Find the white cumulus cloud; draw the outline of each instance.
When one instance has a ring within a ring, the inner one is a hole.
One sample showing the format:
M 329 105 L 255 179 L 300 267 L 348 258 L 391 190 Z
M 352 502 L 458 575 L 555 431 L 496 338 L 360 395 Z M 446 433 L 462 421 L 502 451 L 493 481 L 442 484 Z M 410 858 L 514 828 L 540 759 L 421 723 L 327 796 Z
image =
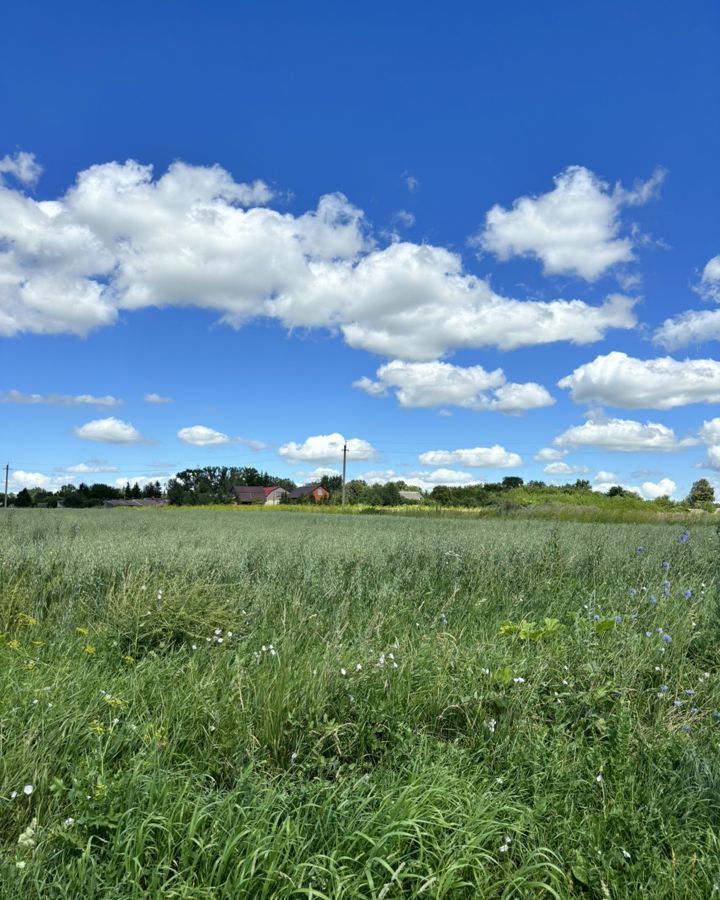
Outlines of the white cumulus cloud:
M 65 467 L 64 472 L 72 474 L 88 474 L 113 473 L 118 471 L 118 467 L 100 462 L 90 462 L 88 463 L 81 463 L 71 466 Z
M 333 433 L 328 435 L 317 435 L 308 437 L 302 444 L 289 442 L 281 446 L 278 451 L 279 455 L 285 459 L 292 462 L 299 461 L 319 462 L 328 461 L 342 461 L 344 444 L 347 443 L 348 450 L 347 455 L 347 460 L 366 460 L 373 459 L 376 455 L 376 451 L 369 442 L 356 438 L 346 440 L 340 433 Z
M 654 341 L 670 351 L 692 344 L 700 344 L 709 341 L 720 340 L 720 310 L 691 310 L 665 320 L 661 326 L 654 332 Z
M 551 462 L 560 460 L 567 455 L 568 455 L 569 451 L 552 448 L 542 448 L 533 457 L 535 461 L 542 462 Z
M 172 398 L 161 395 L 157 393 L 149 393 L 144 395 L 144 402 L 152 404 L 166 404 L 174 402 Z
M 682 361 L 667 357 L 641 361 L 621 352 L 611 352 L 579 367 L 558 382 L 559 387 L 569 389 L 573 400 L 578 403 L 597 403 L 631 409 L 641 408 L 666 409 L 700 402 L 711 403 L 720 402 L 720 362 L 712 359 L 687 359 Z
M 620 295 L 609 295 L 600 306 L 577 299 L 557 299 L 543 302 L 509 298 L 495 293 L 486 281 L 465 271 L 460 255 L 442 247 L 398 241 L 382 248 L 372 236 L 364 214 L 339 193 L 322 196 L 316 208 L 296 216 L 261 206 L 273 198 L 263 183 L 239 184 L 220 166 L 204 167 L 177 162 L 156 179 L 151 167 L 130 161 L 96 165 L 79 173 L 75 184 L 59 198 L 40 201 L 0 184 L 0 334 L 9 336 L 23 332 L 82 334 L 117 321 L 120 310 L 189 305 L 217 312 L 223 322 L 238 328 L 251 319 L 268 316 L 288 328 L 322 328 L 341 333 L 349 345 L 392 357 L 421 361 L 436 359 L 453 348 L 496 346 L 505 349 L 564 341 L 584 344 L 602 339 L 610 328 L 634 328 L 633 299 Z
M 610 472 L 601 471 L 595 476 L 592 490 L 597 492 L 606 493 L 611 487 L 618 486 L 635 493 L 647 500 L 652 500 L 662 496 L 672 497 L 677 492 L 677 484 L 669 478 L 664 478 L 657 482 L 646 481 L 638 485 L 626 484 L 614 474 Z
M 131 424 L 113 417 L 94 420 L 74 428 L 75 434 L 80 438 L 97 442 L 125 444 L 142 442 L 144 438 Z
M 33 472 L 21 470 L 11 471 L 9 479 L 9 489 L 15 492 L 25 489 L 40 488 L 50 491 L 54 491 L 59 489 L 63 485 L 74 481 L 74 477 L 49 476 L 42 473 Z
M 226 444 L 242 444 L 254 450 L 265 448 L 265 443 L 237 436 L 233 437 L 203 425 L 195 425 L 182 428 L 177 432 L 177 437 L 184 442 L 196 446 L 206 446 Z
M 667 319 L 663 323 L 656 331 L 654 335 L 655 342 L 670 350 L 693 344 L 698 344 L 710 341 L 720 340 L 720 310 L 689 310 Z M 720 254 L 709 260 L 705 266 L 699 284 L 693 289 L 705 299 L 720 302 Z
M 717 444 L 708 446 L 705 459 L 702 465 L 703 468 L 708 468 L 716 471 L 720 471 L 720 444 Z
M 633 420 L 611 418 L 598 420 L 590 419 L 581 425 L 571 427 L 554 439 L 553 443 L 559 448 L 594 447 L 609 451 L 632 452 L 669 452 L 679 450 L 695 442 L 691 439 L 679 440 L 672 429 L 659 423 L 643 423 Z
M 451 450 L 433 450 L 422 453 L 418 458 L 422 464 L 442 466 L 458 464 L 473 467 L 504 468 L 516 467 L 522 465 L 522 458 L 516 453 L 510 452 L 498 444 L 491 447 L 481 447 Z
M 696 289 L 699 294 L 707 299 L 711 299 L 720 302 L 720 255 L 717 255 L 708 261 L 704 268 L 700 281 Z
M 354 386 L 374 396 L 384 396 L 392 389 L 401 407 L 429 407 L 454 405 L 480 411 L 494 410 L 512 414 L 535 408 L 552 405 L 555 401 L 544 387 L 535 383 L 516 384 L 507 382 L 502 369 L 487 372 L 482 366 L 462 367 L 443 362 L 412 363 L 399 360 L 394 360 L 376 369 L 376 381 L 364 377 L 355 382 Z
M 618 186 L 612 189 L 592 172 L 583 166 L 570 166 L 555 178 L 555 189 L 543 195 L 517 198 L 509 211 L 497 204 L 487 212 L 484 229 L 473 242 L 504 261 L 516 256 L 529 256 L 541 260 L 545 274 L 574 274 L 592 282 L 614 265 L 633 261 L 633 236 L 622 235 L 620 215 L 623 206 L 644 204 L 657 192 L 665 174 L 660 169 L 648 180 L 627 191 Z
M 311 471 L 298 470 L 293 477 L 296 482 L 304 484 L 319 482 L 323 477 L 336 477 L 341 475 L 340 469 L 320 466 Z

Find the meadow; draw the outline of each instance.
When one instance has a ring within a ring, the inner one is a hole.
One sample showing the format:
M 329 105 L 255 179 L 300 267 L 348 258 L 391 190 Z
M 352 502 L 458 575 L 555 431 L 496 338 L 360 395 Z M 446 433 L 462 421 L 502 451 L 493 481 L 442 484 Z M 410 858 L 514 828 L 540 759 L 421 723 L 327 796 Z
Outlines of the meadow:
M 610 524 L 543 520 L 321 515 L 305 512 L 185 509 L 0 511 L 0 898 L 327 898 L 706 898 L 720 894 L 720 542 L 716 527 L 692 522 Z

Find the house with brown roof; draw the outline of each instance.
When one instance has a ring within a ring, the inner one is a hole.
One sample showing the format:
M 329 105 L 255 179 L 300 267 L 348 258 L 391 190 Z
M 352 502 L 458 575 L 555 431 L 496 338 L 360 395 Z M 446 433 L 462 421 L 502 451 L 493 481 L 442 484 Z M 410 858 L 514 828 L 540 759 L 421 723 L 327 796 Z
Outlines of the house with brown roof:
M 262 487 L 254 486 L 233 486 L 232 493 L 236 503 L 242 505 L 258 504 L 259 505 L 278 505 L 281 501 L 288 493 L 284 488 L 277 486 Z
M 330 492 L 320 484 L 309 484 L 297 488 L 288 494 L 288 499 L 296 502 L 305 499 L 317 503 L 324 502 L 330 499 Z

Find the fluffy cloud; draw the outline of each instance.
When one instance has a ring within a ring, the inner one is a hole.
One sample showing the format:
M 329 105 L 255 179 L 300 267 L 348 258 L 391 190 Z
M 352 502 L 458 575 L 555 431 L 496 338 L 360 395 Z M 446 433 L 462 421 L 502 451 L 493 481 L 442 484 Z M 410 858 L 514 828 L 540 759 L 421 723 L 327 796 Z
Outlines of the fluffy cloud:
M 659 423 L 642 423 L 632 420 L 614 418 L 597 420 L 590 419 L 582 425 L 571 427 L 553 440 L 554 445 L 561 448 L 570 447 L 595 447 L 610 451 L 633 452 L 669 452 L 681 449 L 695 442 L 691 439 L 679 440 L 672 429 Z
M 22 332 L 83 334 L 116 321 L 120 309 L 192 305 L 218 312 L 225 323 L 238 327 L 258 316 L 271 317 L 287 327 L 327 328 L 341 333 L 349 345 L 392 357 L 421 361 L 436 359 L 452 348 L 496 346 L 505 349 L 565 340 L 580 344 L 601 340 L 609 328 L 633 328 L 633 299 L 615 294 L 596 307 L 579 300 L 524 301 L 497 295 L 486 282 L 464 271 L 460 256 L 440 247 L 399 241 L 380 248 L 371 237 L 363 213 L 339 193 L 322 197 L 316 209 L 296 216 L 257 205 L 272 199 L 264 183 L 238 184 L 223 168 L 190 166 L 179 162 L 154 181 L 152 168 L 130 161 L 93 166 L 79 173 L 75 185 L 58 199 L 39 201 L 0 184 L 0 334 L 8 336 Z
M 430 472 L 415 472 L 401 476 L 406 483 L 417 486 L 424 491 L 431 491 L 435 486 L 442 485 L 450 487 L 459 487 L 471 485 L 483 485 L 483 481 L 470 473 L 459 470 L 440 468 Z
M 375 458 L 376 452 L 370 443 L 362 439 L 354 438 L 346 440 L 339 432 L 326 435 L 309 436 L 302 444 L 290 442 L 281 446 L 278 451 L 280 456 L 291 462 L 300 461 L 320 462 L 325 461 L 342 461 L 344 443 L 348 444 L 347 460 L 367 460 Z
M 720 310 L 690 310 L 665 320 L 654 334 L 655 342 L 671 350 L 691 344 L 698 344 L 713 340 L 720 340 Z M 720 302 L 720 255 L 712 258 L 705 266 L 699 283 L 695 289 L 703 298 Z
M 707 450 L 706 457 L 701 465 L 702 467 L 720 471 L 720 416 L 707 421 L 704 421 L 699 431 L 698 436 L 701 442 L 707 445 Z
M 700 282 L 696 289 L 700 296 L 720 302 L 720 255 L 714 257 L 705 265 Z
M 666 409 L 699 402 L 716 403 L 720 401 L 720 363 L 712 359 L 703 359 L 679 361 L 669 357 L 646 360 L 637 359 L 620 352 L 611 352 L 579 367 L 558 382 L 559 386 L 570 390 L 573 400 L 578 403 L 591 402 L 631 409 L 641 408 Z
M 23 489 L 41 488 L 48 491 L 58 491 L 63 485 L 73 483 L 76 479 L 72 476 L 49 476 L 41 473 L 19 470 L 10 473 L 9 484 L 9 490 L 16 493 Z
M 580 465 L 570 465 L 564 462 L 553 462 L 545 466 L 543 471 L 547 474 L 552 475 L 562 475 L 585 474 L 590 471 L 586 466 Z
M 50 394 L 46 395 L 36 394 L 28 394 L 15 390 L 0 393 L 0 403 L 37 404 L 42 404 L 62 406 L 78 406 L 87 405 L 101 407 L 114 407 L 122 405 L 123 401 L 109 395 L 101 396 L 95 396 L 90 394 L 72 395 Z
M 451 487 L 457 487 L 471 485 L 481 485 L 485 482 L 470 473 L 458 470 L 443 468 L 439 468 L 433 471 L 408 472 L 400 473 L 393 470 L 377 471 L 371 471 L 363 473 L 357 477 L 365 481 L 369 484 L 384 484 L 388 482 L 401 480 L 422 490 L 428 492 L 438 485 L 443 485 Z
M 633 261 L 633 238 L 621 235 L 620 213 L 623 206 L 644 204 L 655 194 L 665 175 L 660 169 L 646 182 L 637 184 L 630 192 L 617 185 L 612 190 L 592 172 L 583 166 L 570 166 L 555 178 L 555 187 L 551 192 L 535 197 L 522 197 L 514 201 L 512 209 L 507 210 L 497 204 L 487 213 L 484 228 L 474 241 L 478 246 L 505 261 L 516 255 L 539 258 L 546 274 L 574 274 L 592 282 L 614 265 Z
M 442 362 L 412 363 L 395 360 L 377 369 L 375 382 L 364 376 L 353 385 L 375 396 L 384 396 L 392 388 L 401 407 L 431 407 L 447 405 L 454 405 L 480 411 L 494 410 L 509 413 L 517 413 L 530 409 L 552 405 L 555 401 L 544 387 L 535 383 L 516 384 L 507 382 L 501 368 L 488 373 L 482 366 L 462 367 Z
M 340 470 L 329 467 L 317 467 L 309 472 L 301 470 L 297 471 L 293 476 L 295 480 L 305 484 L 318 482 L 324 477 L 337 477 L 341 474 Z
M 172 398 L 163 396 L 156 393 L 149 393 L 144 396 L 144 401 L 151 404 L 166 404 L 174 402 Z
M 632 485 L 624 484 L 614 473 L 601 471 L 596 474 L 592 488 L 593 491 L 605 493 L 613 486 L 619 486 L 627 490 L 638 494 L 646 500 L 652 500 L 662 496 L 672 497 L 677 489 L 676 483 L 668 478 L 664 478 L 657 482 L 646 481 L 639 485 Z
M 720 471 L 720 444 L 708 446 L 705 460 L 702 465 L 703 468 L 708 468 L 716 471 Z
M 177 437 L 184 442 L 196 446 L 205 446 L 225 444 L 241 444 L 247 446 L 251 449 L 258 450 L 265 447 L 264 443 L 240 437 L 233 437 L 203 425 L 196 425 L 180 429 L 177 433 Z
M 114 487 L 121 490 L 128 484 L 133 485 L 137 483 L 140 488 L 142 488 L 151 483 L 153 484 L 159 480 L 162 488 L 166 484 L 163 480 L 163 476 L 128 476 L 115 479 L 112 485 Z
M 2 175 L 7 174 L 12 175 L 15 179 L 23 184 L 32 186 L 36 183 L 42 172 L 42 167 L 36 162 L 34 154 L 21 151 L 12 156 L 7 155 L 0 159 L 0 181 L 2 181 Z
M 190 444 L 197 446 L 205 446 L 231 443 L 231 438 L 226 434 L 222 433 L 203 425 L 194 425 L 196 426 L 187 427 L 180 429 L 177 433 L 177 437 L 184 442 Z
M 130 424 L 113 417 L 95 420 L 74 428 L 75 434 L 80 438 L 97 442 L 125 444 L 142 442 L 144 440 L 140 433 Z
M 698 435 L 700 440 L 706 444 L 720 444 L 720 417 L 717 417 L 703 422 Z
M 543 448 L 534 455 L 534 460 L 540 462 L 551 462 L 560 460 L 567 455 L 570 451 L 550 448 Z
M 522 465 L 522 459 L 518 454 L 508 451 L 498 444 L 487 448 L 479 447 L 467 449 L 459 449 L 450 451 L 444 450 L 435 450 L 422 453 L 418 458 L 423 465 L 436 465 L 440 466 L 458 464 L 473 467 L 504 468 L 515 467 Z
M 118 471 L 118 467 L 99 462 L 92 461 L 89 463 L 81 463 L 64 468 L 64 472 L 72 474 L 88 474 L 113 473 Z
M 666 320 L 654 333 L 654 341 L 669 350 L 674 350 L 690 344 L 699 344 L 713 340 L 720 340 L 720 310 L 691 310 Z

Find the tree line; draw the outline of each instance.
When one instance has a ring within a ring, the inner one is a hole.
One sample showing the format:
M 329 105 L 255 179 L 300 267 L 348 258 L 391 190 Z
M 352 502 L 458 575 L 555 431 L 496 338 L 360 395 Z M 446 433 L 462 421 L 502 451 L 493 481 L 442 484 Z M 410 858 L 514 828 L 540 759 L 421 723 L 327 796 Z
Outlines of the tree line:
M 209 466 L 183 470 L 168 480 L 165 491 L 157 480 L 142 487 L 136 482 L 120 488 L 101 483 L 76 485 L 68 484 L 53 492 L 42 488 L 25 488 L 9 497 L 10 504 L 17 507 L 62 506 L 73 508 L 97 507 L 107 500 L 157 498 L 164 497 L 173 505 L 229 504 L 233 501 L 232 490 L 233 486 L 281 487 L 290 492 L 296 488 L 295 481 L 250 467 Z M 361 479 L 354 479 L 346 483 L 346 502 L 351 505 L 380 506 L 398 506 L 408 502 L 401 495 L 401 491 L 419 491 L 425 504 L 447 507 L 521 506 L 529 502 L 569 502 L 583 496 L 588 503 L 593 490 L 590 481 L 580 478 L 570 485 L 550 485 L 538 480 L 525 481 L 519 476 L 506 476 L 499 482 L 460 486 L 437 485 L 426 493 L 417 485 L 400 480 L 379 484 L 370 484 Z M 714 509 L 714 488 L 705 478 L 695 481 L 683 504 L 696 508 Z M 325 475 L 317 482 L 328 490 L 331 504 L 340 504 L 342 496 L 342 477 Z M 607 497 L 642 502 L 638 494 L 616 484 L 605 493 Z M 664 496 L 651 501 L 657 506 L 670 508 L 677 503 Z M 307 497 L 298 502 L 314 502 Z

